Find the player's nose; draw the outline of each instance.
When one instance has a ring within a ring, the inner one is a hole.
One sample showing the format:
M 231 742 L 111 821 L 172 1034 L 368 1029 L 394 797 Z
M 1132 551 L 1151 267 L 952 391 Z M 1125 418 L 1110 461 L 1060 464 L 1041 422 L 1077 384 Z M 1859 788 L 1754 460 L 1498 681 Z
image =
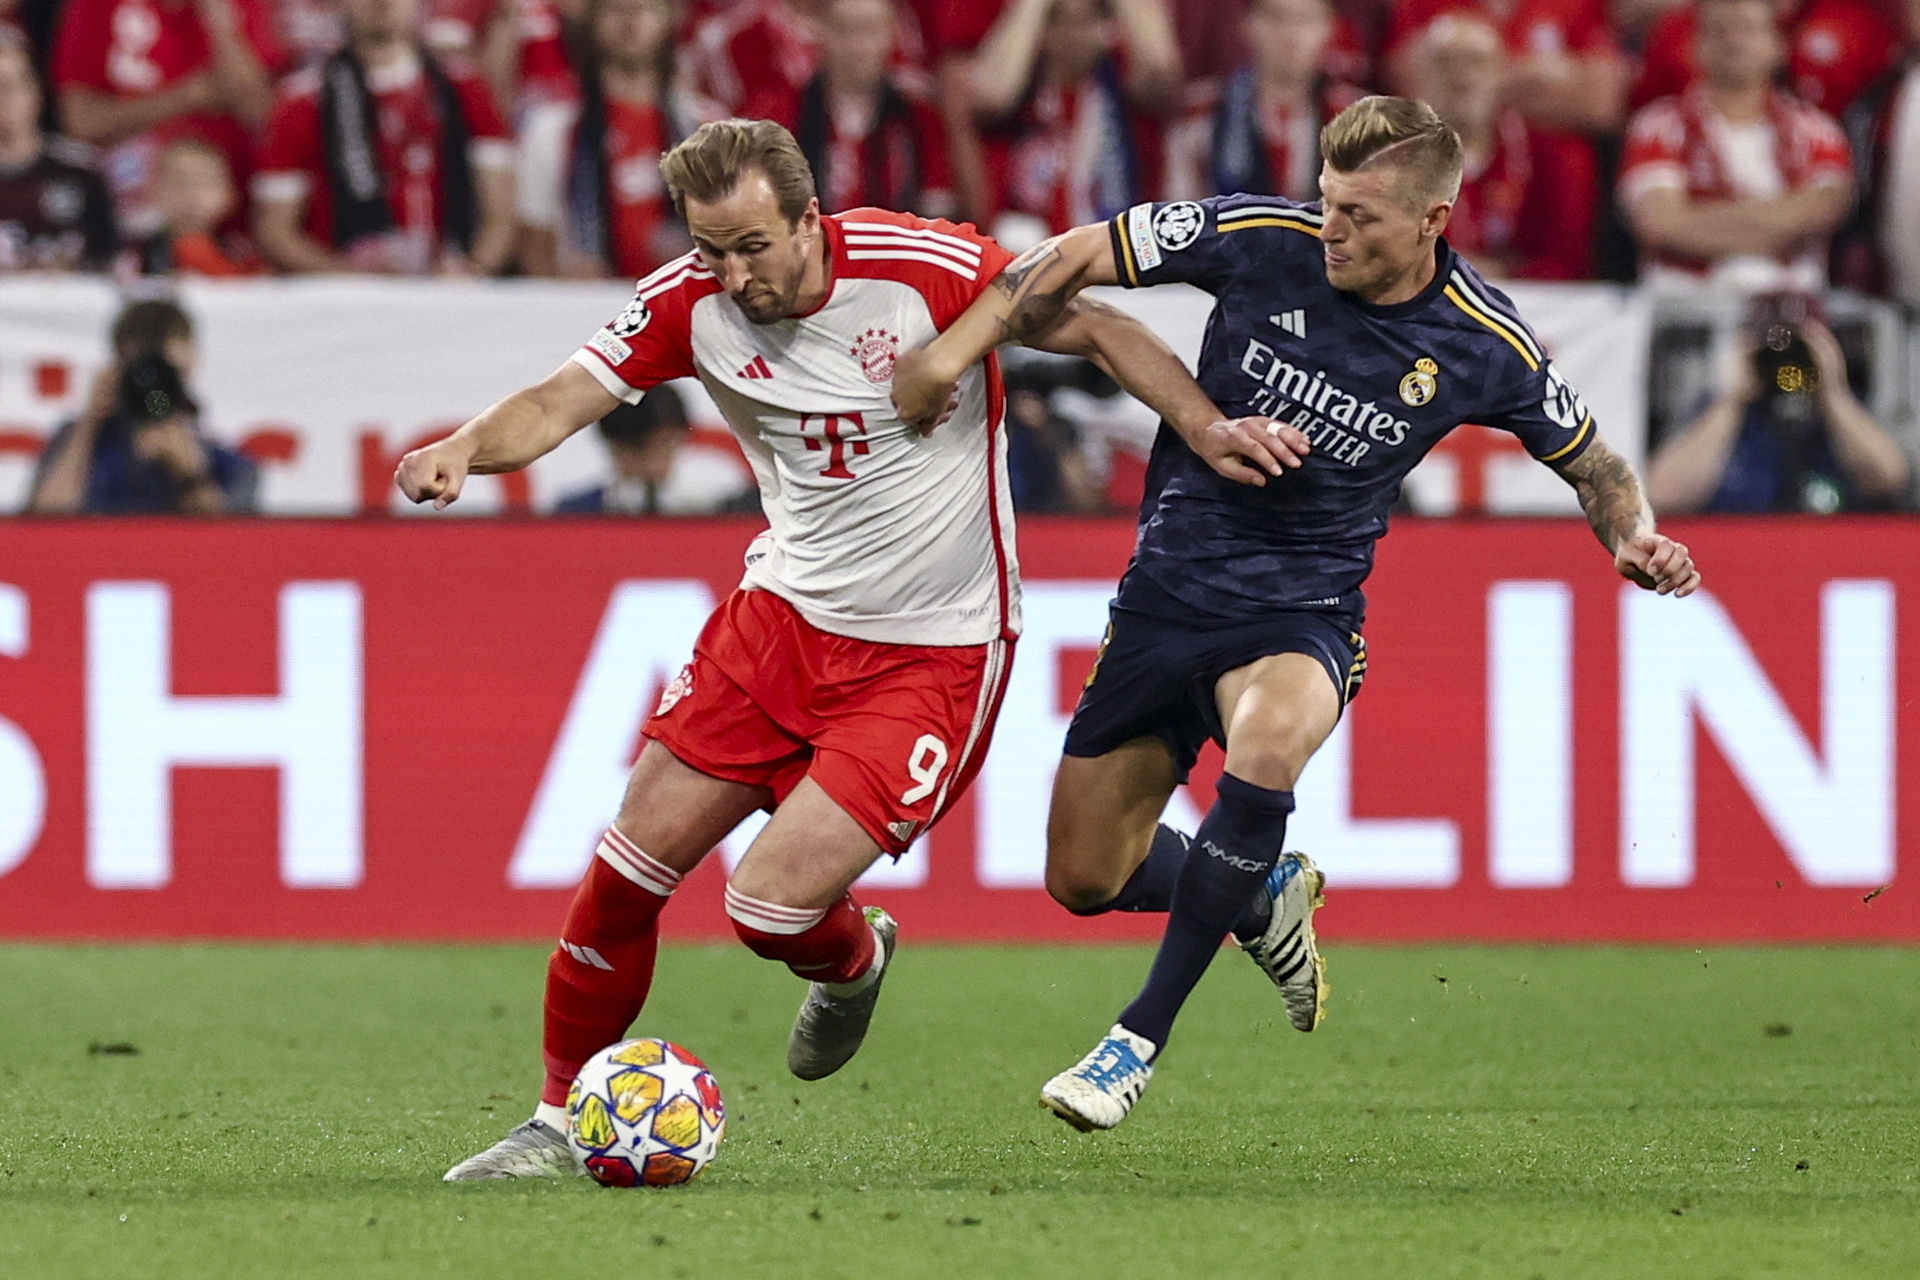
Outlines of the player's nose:
M 752 272 L 743 260 L 730 255 L 723 261 L 722 285 L 729 293 L 740 294 L 752 283 Z

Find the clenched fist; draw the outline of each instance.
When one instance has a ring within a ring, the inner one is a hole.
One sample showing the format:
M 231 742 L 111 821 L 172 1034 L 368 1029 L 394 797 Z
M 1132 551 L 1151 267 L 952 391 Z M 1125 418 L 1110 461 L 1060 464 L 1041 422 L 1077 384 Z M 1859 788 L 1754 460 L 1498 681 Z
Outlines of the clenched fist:
M 431 500 L 436 510 L 443 509 L 458 498 L 468 473 L 472 454 L 471 446 L 457 436 L 451 436 L 405 454 L 396 469 L 395 482 L 410 501 L 420 503 Z

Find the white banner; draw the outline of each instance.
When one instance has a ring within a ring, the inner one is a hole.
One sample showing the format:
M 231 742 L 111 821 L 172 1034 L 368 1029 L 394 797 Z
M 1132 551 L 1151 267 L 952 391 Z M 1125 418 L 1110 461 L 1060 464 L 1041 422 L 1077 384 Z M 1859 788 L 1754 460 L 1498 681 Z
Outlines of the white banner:
M 180 298 L 197 325 L 201 365 L 192 378 L 209 432 L 262 460 L 261 506 L 276 514 L 349 514 L 405 508 L 389 479 L 401 452 L 451 429 L 490 403 L 545 376 L 623 306 L 631 291 L 622 283 L 430 282 L 334 277 L 185 284 Z M 104 280 L 18 275 L 0 281 L 0 511 L 23 505 L 39 443 L 77 412 L 108 357 L 107 332 L 121 299 Z M 1650 306 L 1631 292 L 1607 285 L 1533 286 L 1510 291 L 1570 381 L 1582 392 L 1613 445 L 1637 463 L 1642 451 Z M 1565 485 L 1516 450 L 1446 446 L 1417 471 L 1408 488 L 1417 510 L 1436 515 L 1475 505 L 1504 513 L 1575 511 Z M 454 510 L 485 515 L 520 505 L 544 512 L 563 494 L 606 478 L 610 465 L 592 433 L 581 433 L 519 479 L 477 479 Z M 1178 287 L 1109 294 L 1156 328 L 1190 363 L 1199 347 L 1211 299 Z M 699 424 L 721 426 L 709 400 L 688 382 L 688 408 Z

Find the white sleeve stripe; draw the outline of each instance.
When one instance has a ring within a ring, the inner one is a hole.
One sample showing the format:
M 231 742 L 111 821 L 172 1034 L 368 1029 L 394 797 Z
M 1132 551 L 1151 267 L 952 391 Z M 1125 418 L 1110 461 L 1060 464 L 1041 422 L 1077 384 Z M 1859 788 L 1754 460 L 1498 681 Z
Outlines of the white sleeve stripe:
M 638 297 L 643 301 L 648 300 L 662 293 L 667 292 L 683 284 L 689 280 L 714 279 L 712 273 L 702 268 L 690 266 L 678 274 L 638 291 Z
M 981 252 L 981 246 L 960 238 L 928 229 L 895 226 L 891 224 L 856 222 L 849 221 L 841 223 L 846 232 L 879 233 L 935 242 L 949 248 L 958 250 L 977 259 Z
M 1272 206 L 1250 206 L 1237 206 L 1230 210 L 1216 210 L 1217 221 L 1234 221 L 1245 217 L 1266 216 L 1289 217 L 1316 224 L 1324 223 L 1324 216 L 1303 208 Z
M 637 404 L 645 393 L 627 384 L 598 353 L 584 347 L 572 353 L 569 360 L 585 369 L 611 394 L 630 404 Z
M 951 259 L 931 253 L 898 249 L 885 251 L 855 249 L 848 252 L 848 258 L 852 260 L 914 260 L 941 267 L 969 281 L 977 280 L 978 272 L 961 266 Z
M 669 275 L 682 271 L 690 267 L 704 268 L 693 253 L 689 253 L 664 264 L 637 282 L 637 289 L 645 288 Z
M 969 257 L 940 244 L 882 235 L 873 235 L 849 233 L 846 237 L 848 246 L 883 247 L 889 246 L 902 249 L 938 253 L 955 261 L 965 267 L 976 268 L 981 264 L 978 255 Z

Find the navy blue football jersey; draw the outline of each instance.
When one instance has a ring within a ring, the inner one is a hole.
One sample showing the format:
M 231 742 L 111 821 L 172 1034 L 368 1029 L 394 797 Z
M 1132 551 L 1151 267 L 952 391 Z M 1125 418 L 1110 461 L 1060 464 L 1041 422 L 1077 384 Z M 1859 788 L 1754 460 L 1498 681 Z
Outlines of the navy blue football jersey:
M 1197 382 L 1229 416 L 1263 415 L 1299 426 L 1314 446 L 1303 467 L 1256 488 L 1220 477 L 1164 424 L 1153 451 L 1133 568 L 1121 588 L 1119 604 L 1159 614 L 1175 606 L 1207 619 L 1239 619 L 1296 607 L 1360 608 L 1360 590 L 1406 474 L 1453 427 L 1471 422 L 1512 432 L 1535 459 L 1560 468 L 1581 454 L 1596 436 L 1592 417 L 1508 300 L 1439 240 L 1436 278 L 1418 297 L 1381 307 L 1334 288 L 1326 278 L 1320 241 L 1321 207 L 1266 196 L 1230 195 L 1201 200 L 1139 205 L 1112 219 L 1110 233 L 1122 283 L 1130 287 L 1185 281 L 1215 296 L 1198 363 Z

